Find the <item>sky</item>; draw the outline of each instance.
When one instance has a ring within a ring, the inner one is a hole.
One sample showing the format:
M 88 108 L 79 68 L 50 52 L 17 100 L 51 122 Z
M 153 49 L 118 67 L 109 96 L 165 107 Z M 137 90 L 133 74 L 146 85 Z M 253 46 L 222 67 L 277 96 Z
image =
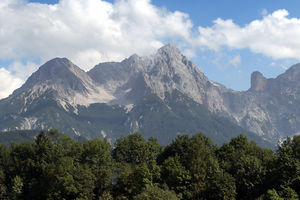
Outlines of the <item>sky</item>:
M 296 0 L 285 1 L 281 0 L 192 0 L 95 0 L 0 0 L 0 98 L 5 98 L 24 83 L 29 76 L 42 64 L 55 57 L 67 57 L 86 72 L 100 62 L 113 61 L 120 61 L 135 53 L 141 56 L 151 55 L 160 47 L 171 42 L 175 44 L 178 48 L 204 72 L 209 79 L 222 84 L 229 88 L 240 91 L 249 89 L 251 73 L 255 71 L 260 71 L 268 78 L 274 78 L 293 65 L 300 61 L 300 1 Z

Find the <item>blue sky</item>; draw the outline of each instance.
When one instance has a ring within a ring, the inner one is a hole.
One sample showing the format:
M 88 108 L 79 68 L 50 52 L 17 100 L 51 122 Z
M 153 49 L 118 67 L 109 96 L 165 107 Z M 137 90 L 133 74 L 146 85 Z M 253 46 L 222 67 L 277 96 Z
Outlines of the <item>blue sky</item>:
M 121 60 L 135 53 L 139 55 L 148 55 L 154 53 L 157 48 L 169 42 L 173 42 L 186 55 L 212 80 L 236 90 L 247 90 L 250 86 L 250 76 L 253 71 L 260 71 L 268 78 L 275 77 L 300 60 L 300 1 L 292 0 L 288 1 L 254 0 L 250 1 L 230 0 L 191 0 L 187 1 L 177 0 L 133 0 L 115 1 L 93 0 L 5 0 L 0 6 L 0 70 L 0 78 L 6 83 L 0 85 L 0 98 L 5 97 L 24 82 L 41 64 L 54 57 L 67 57 L 86 71 L 96 64 L 104 61 Z

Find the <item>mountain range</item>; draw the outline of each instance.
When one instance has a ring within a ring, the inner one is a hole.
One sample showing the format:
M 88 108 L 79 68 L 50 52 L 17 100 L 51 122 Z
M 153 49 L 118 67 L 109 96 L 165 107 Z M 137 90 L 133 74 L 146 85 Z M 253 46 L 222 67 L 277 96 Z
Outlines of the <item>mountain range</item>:
M 73 137 L 83 137 L 89 139 L 99 137 L 103 137 L 112 142 L 122 135 L 127 135 L 133 132 L 142 132 L 146 138 L 155 137 L 163 144 L 167 144 L 179 134 L 193 134 L 201 132 L 211 137 L 214 142 L 220 144 L 239 134 L 243 133 L 263 146 L 272 146 L 280 139 L 300 133 L 300 64 L 295 65 L 276 78 L 267 79 L 259 72 L 254 72 L 251 77 L 251 88 L 246 91 L 235 91 L 208 79 L 201 70 L 190 61 L 171 43 L 159 49 L 154 55 L 141 57 L 136 54 L 120 62 L 112 62 L 100 63 L 86 73 L 66 58 L 55 58 L 45 63 L 29 77 L 22 87 L 16 90 L 7 98 L 0 100 L 0 132 L 7 132 L 21 130 L 46 130 L 54 128 Z

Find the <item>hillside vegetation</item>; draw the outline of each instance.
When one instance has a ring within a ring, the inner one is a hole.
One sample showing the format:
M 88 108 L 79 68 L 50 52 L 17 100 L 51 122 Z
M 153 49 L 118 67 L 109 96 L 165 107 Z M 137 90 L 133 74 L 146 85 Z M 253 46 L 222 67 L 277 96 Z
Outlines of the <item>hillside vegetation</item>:
M 300 194 L 300 136 L 295 136 L 287 139 L 279 145 L 276 151 L 261 148 L 254 142 L 249 142 L 246 136 L 242 135 L 237 136 L 221 146 L 214 145 L 209 138 L 200 133 L 191 137 L 186 135 L 179 136 L 167 146 L 161 146 L 155 138 L 144 139 L 139 132 L 119 139 L 112 145 L 106 139 L 95 139 L 83 142 L 79 142 L 65 135 L 61 135 L 55 130 L 39 133 L 34 142 L 14 143 L 9 146 L 0 144 L 0 199 L 42 199 L 58 199 L 137 200 L 216 199 L 258 199 L 262 200 L 273 199 L 298 199 Z

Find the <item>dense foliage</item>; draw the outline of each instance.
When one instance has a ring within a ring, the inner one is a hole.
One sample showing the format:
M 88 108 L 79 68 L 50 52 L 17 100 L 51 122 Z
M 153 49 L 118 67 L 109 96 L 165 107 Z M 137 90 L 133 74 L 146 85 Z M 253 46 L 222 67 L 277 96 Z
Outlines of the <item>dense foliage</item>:
M 282 199 L 298 199 L 300 194 L 300 136 L 288 138 L 278 146 L 278 150 L 263 149 L 253 142 L 249 142 L 246 136 L 242 135 L 235 138 L 219 147 L 213 144 L 209 138 L 201 134 L 191 137 L 183 135 L 178 137 L 170 144 L 164 147 L 158 144 L 156 139 L 152 138 L 146 141 L 139 132 L 126 137 L 122 137 L 112 145 L 106 140 L 101 139 L 79 142 L 59 133 L 55 130 L 51 130 L 46 133 L 42 132 L 37 136 L 34 142 L 15 143 L 10 146 L 0 145 L 0 199 L 73 199 L 124 200 L 128 199 L 137 200 L 174 200 L 185 199 L 189 200 L 208 199 L 257 199 L 261 200 Z

